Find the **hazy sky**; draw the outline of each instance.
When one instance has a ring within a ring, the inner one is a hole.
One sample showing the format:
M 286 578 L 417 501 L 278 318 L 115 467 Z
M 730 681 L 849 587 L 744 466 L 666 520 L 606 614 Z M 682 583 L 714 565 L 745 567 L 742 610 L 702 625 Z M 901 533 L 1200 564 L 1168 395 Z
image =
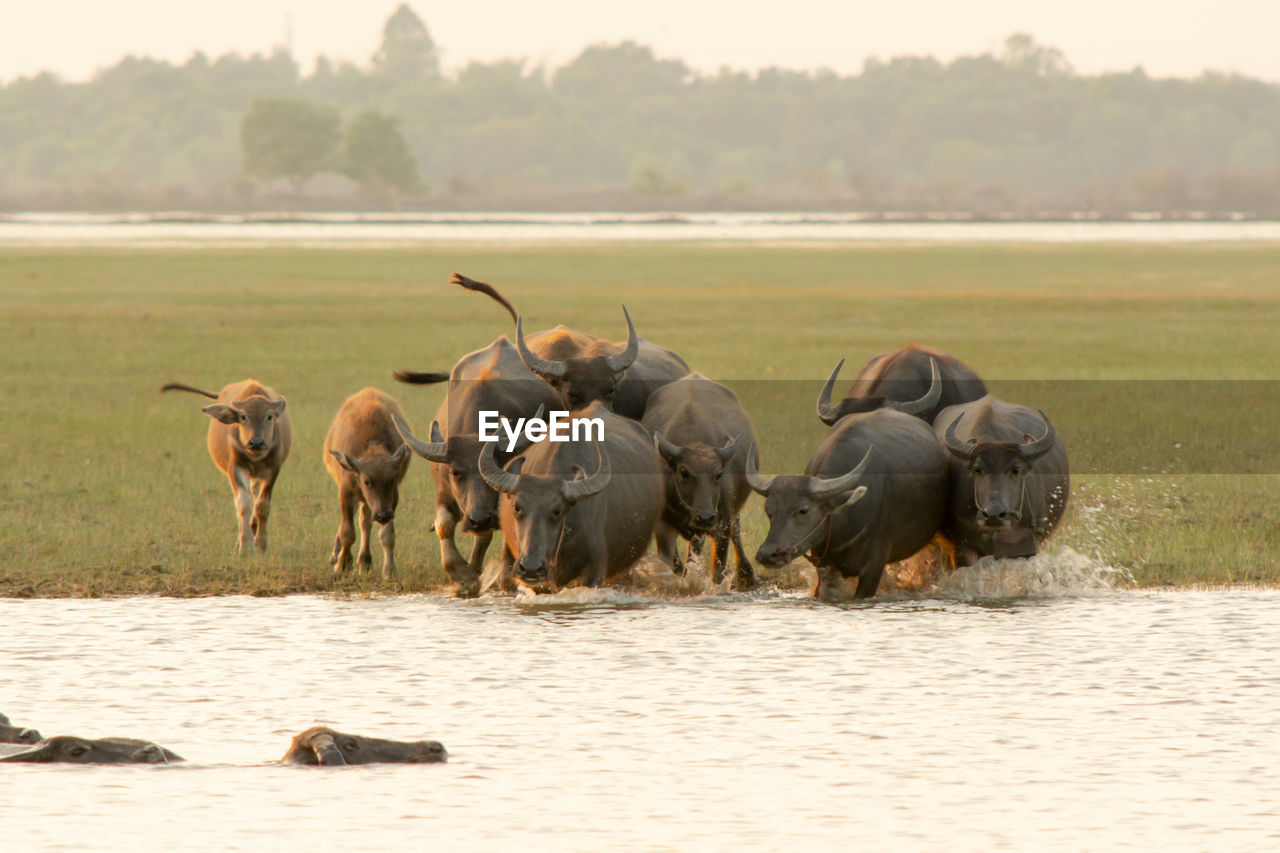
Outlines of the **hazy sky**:
M 1142 64 L 1152 76 L 1193 76 L 1205 69 L 1233 71 L 1280 82 L 1280 0 L 876 0 L 786 0 L 768 3 L 737 0 L 418 0 L 411 3 L 442 49 L 446 71 L 473 61 L 517 56 L 554 67 L 570 59 L 588 44 L 632 39 L 653 46 L 660 56 L 681 58 L 696 68 L 825 67 L 844 73 L 857 72 L 868 56 L 931 54 L 943 58 L 996 50 L 1012 31 L 1030 32 L 1039 42 L 1061 48 L 1077 71 L 1126 70 Z M 400 0 L 68 0 L 0 0 L 0 81 L 48 69 L 77 81 L 131 53 L 181 62 L 198 49 L 213 57 L 229 51 L 264 52 L 285 41 L 286 21 L 292 19 L 292 50 L 308 73 L 317 54 L 365 63 L 378 45 L 382 24 Z

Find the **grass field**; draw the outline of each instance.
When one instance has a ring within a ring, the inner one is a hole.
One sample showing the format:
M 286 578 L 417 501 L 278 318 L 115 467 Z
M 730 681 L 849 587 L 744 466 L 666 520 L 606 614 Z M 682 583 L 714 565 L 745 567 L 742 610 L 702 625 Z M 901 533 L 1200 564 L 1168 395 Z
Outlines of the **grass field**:
M 322 438 L 344 397 L 371 383 L 399 397 L 422 435 L 444 391 L 398 385 L 389 378 L 392 368 L 448 369 L 458 357 L 511 330 L 505 314 L 488 300 L 447 286 L 452 270 L 500 285 L 537 329 L 560 323 L 615 339 L 626 333 L 618 304 L 625 301 L 642 336 L 680 352 L 697 371 L 734 384 L 757 424 L 765 471 L 798 471 L 826 430 L 812 413 L 812 397 L 836 360 L 848 358 L 847 379 L 869 356 L 916 340 L 967 360 L 1002 397 L 1046 409 L 1069 447 L 1075 471 L 1071 511 L 1055 542 L 1129 569 L 1139 585 L 1280 583 L 1280 247 L 729 247 L 669 244 L 607 247 L 215 250 L 0 250 L 0 453 L 0 594 L 9 596 L 426 591 L 443 582 L 431 520 L 429 473 L 420 458 L 411 465 L 397 522 L 400 583 L 389 587 L 375 576 L 335 579 L 327 560 L 337 521 L 336 490 L 320 462 Z M 171 379 L 212 389 L 251 375 L 289 398 L 295 447 L 275 493 L 269 555 L 234 558 L 235 521 L 228 485 L 207 456 L 201 397 L 155 392 Z M 750 502 L 745 539 L 753 551 L 767 529 L 759 500 Z

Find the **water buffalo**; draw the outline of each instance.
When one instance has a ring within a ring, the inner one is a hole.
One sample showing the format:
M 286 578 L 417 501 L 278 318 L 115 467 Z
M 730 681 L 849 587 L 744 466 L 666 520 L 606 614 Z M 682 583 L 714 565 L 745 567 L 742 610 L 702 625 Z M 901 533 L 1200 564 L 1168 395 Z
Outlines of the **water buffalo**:
M 33 744 L 43 739 L 41 735 L 36 729 L 14 726 L 6 715 L 0 712 L 0 743 L 25 744 Z
M 689 367 L 676 353 L 639 338 L 624 305 L 623 311 L 628 330 L 627 344 L 620 345 L 561 326 L 524 336 L 522 321 L 509 301 L 490 285 L 455 273 L 450 281 L 467 289 L 486 294 L 503 306 L 516 322 L 517 345 L 521 357 L 529 368 L 553 386 L 564 408 L 575 411 L 598 399 L 620 414 L 637 420 L 642 416 L 648 397 L 660 387 L 689 373 Z
M 857 578 L 856 598 L 874 596 L 886 563 L 908 558 L 930 542 L 938 530 L 946 508 L 948 480 L 947 457 L 924 421 L 889 408 L 843 417 L 811 456 L 803 476 L 783 475 L 765 479 L 757 473 L 754 456 L 748 460 L 746 475 L 752 488 L 765 497 L 765 510 L 770 520 L 770 532 L 756 554 L 760 564 L 780 567 L 805 554 L 819 575 L 812 595 L 825 599 L 839 588 L 839 578 Z
M 919 345 L 910 346 L 874 357 L 860 370 L 845 398 L 837 404 L 831 404 L 831 394 L 844 360 L 838 364 L 820 393 L 817 405 L 819 419 L 832 426 L 844 415 L 874 410 L 886 406 L 918 416 L 932 424 L 941 409 L 948 406 L 977 399 L 988 393 L 985 385 L 978 375 L 953 356 Z
M 291 425 L 285 399 L 270 388 L 251 378 L 225 386 L 218 394 L 177 383 L 166 383 L 159 391 L 182 390 L 218 401 L 201 409 L 213 419 L 208 432 L 208 449 L 216 465 L 230 481 L 239 523 L 236 553 L 252 553 L 256 549 L 267 550 L 267 525 L 274 486 L 291 447 Z
M 1069 468 L 1066 450 L 1045 414 L 987 395 L 977 400 L 944 409 L 933 426 L 938 440 L 950 453 L 951 505 L 942 529 L 955 547 L 957 565 L 969 565 L 984 554 L 1005 557 L 1031 556 L 1056 527 L 1064 513 L 1069 494 Z
M 0 752 L 0 762 L 27 763 L 125 764 L 129 763 L 160 764 L 183 761 L 182 757 L 149 741 L 127 738 L 88 739 L 71 736 L 55 736 L 40 741 L 34 744 L 7 748 Z
M 314 766 L 359 765 L 382 763 L 439 763 L 447 761 L 447 751 L 439 741 L 402 742 L 342 733 L 323 726 L 315 726 L 304 731 L 293 738 L 288 750 L 281 762 Z
M 661 465 L 648 432 L 635 421 L 616 415 L 597 401 L 574 415 L 578 417 L 602 419 L 603 441 L 539 442 L 503 469 L 496 463 L 493 443 L 486 443 L 480 458 L 480 472 L 487 482 L 502 493 L 500 516 L 505 541 L 504 568 L 524 584 L 556 590 L 574 583 L 595 587 L 628 569 L 645 551 L 664 503 Z
M 418 439 L 402 421 L 396 427 L 412 450 L 430 461 L 435 488 L 435 529 L 441 544 L 441 560 L 446 573 L 464 596 L 478 593 L 484 557 L 498 524 L 498 494 L 480 475 L 478 466 L 481 446 L 478 436 L 480 411 L 493 411 L 508 419 L 526 418 L 561 405 L 549 385 L 530 371 L 521 360 L 515 347 L 505 336 L 459 360 L 448 377 L 450 386 L 431 426 L 430 442 Z M 477 537 L 469 561 L 462 557 L 454 540 L 455 529 L 460 522 L 464 531 Z M 423 374 L 400 371 L 394 375 L 400 380 L 424 385 L 423 378 L 434 382 L 441 374 Z M 499 450 L 499 458 L 505 463 L 513 454 Z
M 650 397 L 641 423 L 654 433 L 656 446 L 665 463 L 666 502 L 656 533 L 658 553 L 681 574 L 683 567 L 676 564 L 677 534 L 693 543 L 710 534 L 714 548 L 712 564 L 714 582 L 721 582 L 728 560 L 728 546 L 732 539 L 737 558 L 737 584 L 741 589 L 754 585 L 754 572 L 741 544 L 739 512 L 752 491 L 745 478 L 747 450 L 757 441 L 752 422 L 732 390 L 695 372 L 661 387 Z
M 324 441 L 323 461 L 339 490 L 340 523 L 330 560 L 338 573 L 349 569 L 352 563 L 351 547 L 355 539 L 353 516 L 359 507 L 361 537 L 358 561 L 363 570 L 371 565 L 371 526 L 374 521 L 380 525 L 380 540 L 384 556 L 383 577 L 389 581 L 395 574 L 395 535 L 394 520 L 399 497 L 399 486 L 406 474 L 412 455 L 393 422 L 393 418 L 407 419 L 399 403 L 389 395 L 373 387 L 366 387 L 344 401 Z

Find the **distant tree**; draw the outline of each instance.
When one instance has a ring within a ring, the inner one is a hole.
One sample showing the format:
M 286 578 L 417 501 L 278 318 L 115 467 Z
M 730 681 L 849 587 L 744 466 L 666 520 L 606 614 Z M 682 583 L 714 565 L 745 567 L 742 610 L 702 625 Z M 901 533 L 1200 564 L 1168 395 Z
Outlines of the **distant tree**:
M 373 60 L 374 68 L 388 77 L 409 81 L 439 78 L 440 74 L 438 50 L 421 18 L 406 4 L 401 4 L 385 23 L 381 45 Z
M 291 182 L 296 193 L 301 193 L 306 181 L 318 173 L 333 168 L 339 141 L 340 119 L 335 111 L 302 101 L 286 99 L 269 99 L 254 101 L 241 124 L 241 142 L 246 173 L 259 179 L 270 180 L 285 178 Z
M 403 134 L 398 120 L 374 111 L 365 111 L 353 120 L 347 129 L 343 143 L 342 160 L 344 173 L 368 190 L 379 191 L 411 191 L 421 187 L 415 159 Z

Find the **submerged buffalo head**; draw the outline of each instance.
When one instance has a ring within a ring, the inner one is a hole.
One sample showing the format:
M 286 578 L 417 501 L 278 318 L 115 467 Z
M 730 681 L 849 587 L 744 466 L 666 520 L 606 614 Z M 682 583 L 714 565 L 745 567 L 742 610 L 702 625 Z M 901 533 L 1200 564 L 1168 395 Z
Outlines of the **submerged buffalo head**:
M 0 757 L 0 762 L 45 763 L 114 764 L 138 763 L 149 764 L 161 764 L 184 760 L 180 756 L 152 742 L 128 738 L 87 739 L 71 736 L 56 736 L 42 740 L 25 750 Z
M 329 766 L 338 765 L 359 765 L 381 763 L 438 763 L 447 761 L 447 750 L 437 741 L 402 742 L 342 733 L 322 725 L 308 729 L 294 737 L 288 750 L 281 760 L 286 763 Z
M 242 401 L 233 401 L 230 405 L 218 403 L 203 407 L 202 411 L 221 423 L 235 426 L 239 444 L 252 457 L 264 456 L 275 443 L 278 423 L 286 408 L 285 398 L 270 400 L 262 396 L 252 396 Z
M 957 417 L 945 431 L 945 446 L 950 453 L 965 463 L 972 485 L 974 503 L 977 509 L 976 523 L 981 527 L 991 529 L 1012 527 L 1022 520 L 1025 478 L 1035 461 L 1050 451 L 1057 442 L 1055 430 L 1044 413 L 1040 412 L 1045 428 L 1045 434 L 1038 440 L 1024 434 L 1024 442 L 970 440 L 962 443 L 957 436 L 957 427 L 964 415 Z
M 808 551 L 821 548 L 830 534 L 830 515 L 845 507 L 853 505 L 865 495 L 867 488 L 858 484 L 869 462 L 871 449 L 844 475 L 826 479 L 812 476 L 782 475 L 766 478 L 759 475 L 755 462 L 756 451 L 754 445 L 747 458 L 746 477 L 752 489 L 765 497 L 765 510 L 770 522 L 770 529 L 765 541 L 757 550 L 757 560 L 764 565 L 774 567 L 783 566 Z
M 0 743 L 33 744 L 43 739 L 41 735 L 37 730 L 13 725 L 6 715 L 0 712 Z
M 411 458 L 410 448 L 403 444 L 392 453 L 387 453 L 385 448 L 377 445 L 369 449 L 359 460 L 338 450 L 329 450 L 342 468 L 355 475 L 365 501 L 373 515 L 374 521 L 384 524 L 393 520 L 398 503 L 398 487 Z
M 842 418 L 850 414 L 874 411 L 884 407 L 892 408 L 909 415 L 922 416 L 934 409 L 941 398 L 942 386 L 940 371 L 936 359 L 930 358 L 931 374 L 930 387 L 924 395 L 917 399 L 909 401 L 890 400 L 882 395 L 847 397 L 838 404 L 831 404 L 831 394 L 840 371 L 845 362 L 842 358 L 829 377 L 819 395 L 816 406 L 819 418 L 827 425 L 833 425 Z
M 596 473 L 588 476 L 583 468 L 576 465 L 570 466 L 576 478 L 570 480 L 521 474 L 523 459 L 517 458 L 504 469 L 498 466 L 494 457 L 493 443 L 488 443 L 481 452 L 479 468 L 484 480 L 504 495 L 501 512 L 503 530 L 509 549 L 515 556 L 515 569 L 519 577 L 527 583 L 537 583 L 547 580 L 550 566 L 556 558 L 565 523 L 565 516 L 573 504 L 596 495 L 605 488 L 611 477 L 608 457 L 600 450 L 600 462 Z
M 618 385 L 639 354 L 639 339 L 624 305 L 623 309 L 628 329 L 628 341 L 624 350 L 613 355 L 583 356 L 559 360 L 543 359 L 532 352 L 527 345 L 522 331 L 522 319 L 517 319 L 517 346 L 520 357 L 528 368 L 549 383 L 569 410 L 578 410 L 597 400 L 610 407 Z
M 677 510 L 692 529 L 700 531 L 711 530 L 719 518 L 722 491 L 721 486 L 726 466 L 737 451 L 741 437 L 729 439 L 723 446 L 716 448 L 700 442 L 692 445 L 680 446 L 667 441 L 661 433 L 654 433 L 654 444 L 668 468 L 666 479 L 667 504 Z

